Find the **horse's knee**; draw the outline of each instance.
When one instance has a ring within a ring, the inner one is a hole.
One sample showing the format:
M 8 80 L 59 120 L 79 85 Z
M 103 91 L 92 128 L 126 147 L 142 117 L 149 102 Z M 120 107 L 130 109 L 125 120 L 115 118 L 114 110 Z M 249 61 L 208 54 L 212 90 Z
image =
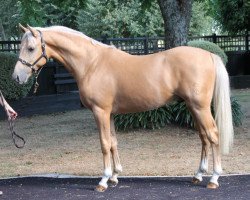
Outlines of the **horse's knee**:
M 111 147 L 111 149 L 110 149 L 112 153 L 114 153 L 118 151 L 117 146 L 117 144 L 112 144 Z
M 111 148 L 111 143 L 107 142 L 102 142 L 101 149 L 102 149 L 102 153 L 104 154 L 108 154 L 110 152 Z

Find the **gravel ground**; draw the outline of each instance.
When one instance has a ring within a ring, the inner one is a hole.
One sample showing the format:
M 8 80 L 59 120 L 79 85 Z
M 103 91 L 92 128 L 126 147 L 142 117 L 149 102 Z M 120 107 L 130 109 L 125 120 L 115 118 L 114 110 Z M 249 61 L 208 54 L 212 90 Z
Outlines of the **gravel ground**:
M 94 120 L 90 111 L 86 110 L 78 110 L 70 112 L 19 118 L 16 122 L 15 131 L 26 139 L 26 146 L 22 149 L 16 149 L 12 143 L 10 135 L 6 121 L 0 121 L 0 154 L 1 158 L 0 169 L 0 177 L 19 176 L 35 174 L 41 174 L 54 173 L 78 175 L 87 175 L 94 176 L 102 174 L 102 157 L 97 129 Z M 200 140 L 196 131 L 171 125 L 159 130 L 141 130 L 126 132 L 118 132 L 117 137 L 118 137 L 120 157 L 123 168 L 123 176 L 145 175 L 152 176 L 162 175 L 166 176 L 187 175 L 193 175 L 198 168 L 200 156 L 201 145 Z M 228 155 L 222 156 L 222 164 L 225 174 L 235 174 L 250 173 L 250 110 L 249 96 L 245 96 L 245 90 L 237 94 L 241 97 L 245 117 L 243 126 L 235 129 L 235 139 L 233 151 Z M 210 175 L 212 168 L 212 161 L 210 157 Z

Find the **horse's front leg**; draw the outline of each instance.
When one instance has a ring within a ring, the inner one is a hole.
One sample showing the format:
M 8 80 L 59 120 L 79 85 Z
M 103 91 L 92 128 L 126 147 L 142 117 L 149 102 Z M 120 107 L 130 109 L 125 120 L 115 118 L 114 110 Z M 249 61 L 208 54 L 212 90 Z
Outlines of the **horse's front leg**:
M 122 172 L 122 166 L 121 166 L 118 152 L 117 145 L 117 141 L 115 128 L 113 116 L 111 114 L 111 120 L 110 118 L 111 126 L 111 152 L 113 159 L 114 168 L 112 177 L 109 179 L 109 183 L 111 187 L 115 187 L 118 183 L 118 174 Z
M 108 187 L 107 181 L 110 179 L 112 175 L 111 164 L 111 153 L 110 155 L 111 149 L 111 143 L 110 124 L 110 112 L 104 110 L 99 108 L 95 108 L 93 111 L 95 117 L 96 123 L 98 127 L 100 135 L 100 139 L 101 147 L 103 155 L 104 171 L 103 177 L 96 188 L 96 191 L 100 192 L 104 192 Z

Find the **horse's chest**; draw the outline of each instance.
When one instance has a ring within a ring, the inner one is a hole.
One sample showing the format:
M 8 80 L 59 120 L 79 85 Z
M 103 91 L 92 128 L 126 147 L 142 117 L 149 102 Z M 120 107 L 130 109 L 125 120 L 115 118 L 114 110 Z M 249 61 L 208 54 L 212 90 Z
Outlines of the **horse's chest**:
M 86 89 L 81 89 L 83 88 L 79 89 L 80 97 L 80 99 L 83 105 L 87 108 L 91 108 L 91 107 L 93 103 L 92 96 L 92 92 L 91 92 Z
M 91 109 L 94 105 L 99 106 L 99 105 L 104 103 L 105 97 L 103 97 L 105 93 L 103 90 L 100 90 L 97 88 L 90 87 L 89 85 L 85 85 L 85 87 L 79 87 L 80 98 L 82 103 L 85 107 Z

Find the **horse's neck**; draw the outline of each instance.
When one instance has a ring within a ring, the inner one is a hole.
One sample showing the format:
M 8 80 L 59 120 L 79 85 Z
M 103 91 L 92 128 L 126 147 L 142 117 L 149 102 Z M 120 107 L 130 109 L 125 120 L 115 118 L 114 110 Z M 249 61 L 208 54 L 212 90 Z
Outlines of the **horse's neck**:
M 86 39 L 79 36 L 73 36 L 69 33 L 54 31 L 49 31 L 44 34 L 45 39 L 48 49 L 48 56 L 62 63 L 67 70 L 76 75 L 81 67 L 81 73 L 83 73 L 89 69 L 86 69 L 90 66 L 93 59 L 96 55 L 96 51 L 92 48 L 96 48 Z

